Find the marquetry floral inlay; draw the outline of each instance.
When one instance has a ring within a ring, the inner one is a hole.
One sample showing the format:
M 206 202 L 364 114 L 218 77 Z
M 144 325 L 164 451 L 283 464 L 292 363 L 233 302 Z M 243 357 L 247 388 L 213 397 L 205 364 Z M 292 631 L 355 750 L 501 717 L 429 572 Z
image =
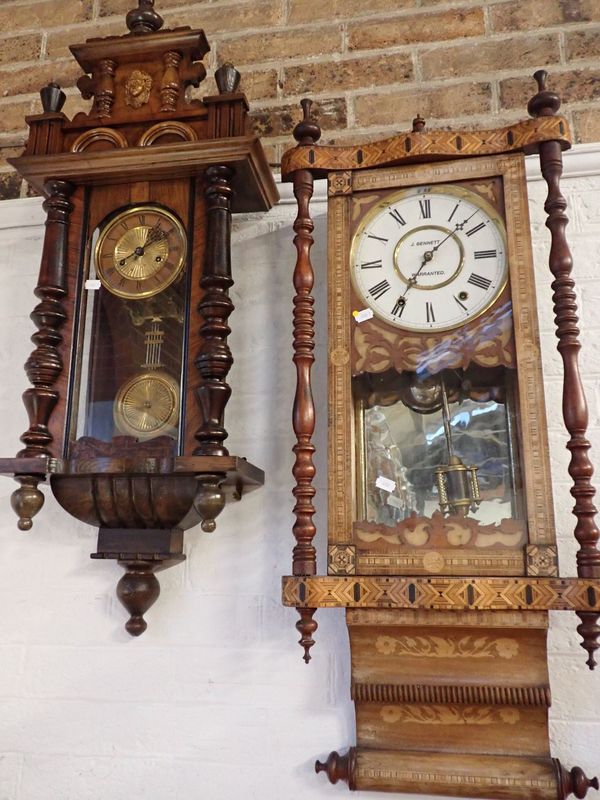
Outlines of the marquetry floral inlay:
M 375 647 L 378 652 L 384 655 L 396 655 L 432 658 L 447 658 L 451 657 L 474 658 L 496 658 L 511 659 L 519 653 L 519 645 L 516 640 L 506 637 L 494 638 L 487 636 L 478 637 L 469 635 L 456 639 L 447 638 L 433 635 L 413 636 L 406 635 L 395 637 L 387 635 L 377 636 Z
M 489 725 L 499 723 L 514 725 L 520 720 L 520 714 L 517 708 L 507 708 L 472 706 L 451 706 L 413 705 L 393 706 L 389 705 L 381 707 L 380 714 L 381 718 L 386 724 L 407 723 L 415 723 L 427 725 Z

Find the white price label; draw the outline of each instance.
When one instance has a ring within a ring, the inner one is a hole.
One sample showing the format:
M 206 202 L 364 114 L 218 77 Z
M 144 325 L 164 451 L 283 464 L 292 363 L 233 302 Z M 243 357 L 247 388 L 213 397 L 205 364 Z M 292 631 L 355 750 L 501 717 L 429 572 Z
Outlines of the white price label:
M 396 482 L 383 476 L 378 476 L 375 483 L 376 487 L 390 493 L 394 491 L 396 487 Z
M 94 291 L 100 289 L 101 285 L 101 281 L 98 279 L 87 279 L 85 282 L 85 289 L 90 291 Z
M 360 323 L 367 320 L 371 319 L 374 315 L 373 309 L 367 308 L 360 311 L 354 311 L 353 315 L 357 323 Z

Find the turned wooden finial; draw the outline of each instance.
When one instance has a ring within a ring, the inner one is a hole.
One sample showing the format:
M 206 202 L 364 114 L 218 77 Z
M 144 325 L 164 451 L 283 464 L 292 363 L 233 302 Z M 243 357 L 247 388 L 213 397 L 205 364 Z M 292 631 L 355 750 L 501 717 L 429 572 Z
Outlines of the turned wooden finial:
M 321 129 L 314 119 L 311 117 L 310 112 L 313 100 L 305 98 L 300 101 L 303 113 L 303 118 L 295 127 L 293 131 L 293 135 L 299 145 L 314 145 L 321 138 Z
M 527 106 L 529 114 L 534 117 L 554 116 L 558 111 L 561 105 L 561 100 L 557 93 L 547 90 L 546 85 L 548 74 L 546 70 L 541 69 L 535 72 L 533 76 L 537 83 L 538 87 L 538 93 L 532 97 Z
M 137 560 L 133 561 L 119 561 L 126 571 L 117 584 L 117 597 L 131 616 L 125 625 L 127 632 L 132 636 L 139 636 L 146 630 L 147 624 L 143 616 L 146 612 L 158 599 L 160 592 L 160 585 L 154 573 L 157 564 L 149 562 Z
M 299 643 L 304 650 L 303 660 L 308 664 L 311 659 L 310 650 L 315 644 L 312 634 L 317 630 L 318 624 L 313 618 L 316 609 L 312 608 L 297 608 L 300 618 L 296 623 L 296 628 L 301 635 Z
M 51 82 L 40 90 L 40 96 L 44 113 L 56 113 L 60 112 L 66 100 L 66 94 L 61 90 L 59 85 L 55 82 Z
M 231 62 L 225 62 L 215 71 L 214 75 L 218 90 L 220 94 L 233 93 L 237 91 L 240 81 L 241 75 Z
M 163 26 L 164 22 L 163 18 L 154 10 L 154 0 L 138 0 L 138 7 L 129 11 L 126 17 L 126 22 L 128 29 L 135 35 L 151 33 L 157 31 Z
M 426 122 L 424 118 L 418 113 L 416 117 L 412 120 L 412 132 L 420 132 L 425 128 Z
M 340 779 L 348 783 L 350 789 L 354 789 L 355 748 L 350 748 L 347 754 L 342 756 L 335 751 L 331 752 L 326 762 L 315 761 L 315 773 L 325 772 L 330 782 L 335 785 Z
M 558 800 L 565 800 L 570 794 L 574 794 L 578 800 L 585 798 L 589 788 L 599 789 L 600 785 L 597 777 L 588 778 L 581 767 L 576 766 L 569 770 L 562 766 L 558 759 L 553 759 L 558 780 Z

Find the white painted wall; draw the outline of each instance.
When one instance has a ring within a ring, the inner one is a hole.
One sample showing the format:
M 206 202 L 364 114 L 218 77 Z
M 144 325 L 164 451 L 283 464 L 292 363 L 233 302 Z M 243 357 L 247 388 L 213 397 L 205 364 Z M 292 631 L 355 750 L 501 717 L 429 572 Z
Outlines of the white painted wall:
M 254 800 L 316 800 L 344 796 L 348 789 L 313 774 L 313 760 L 354 743 L 353 710 L 349 699 L 348 649 L 342 611 L 321 611 L 311 665 L 303 664 L 294 626 L 297 614 L 280 606 L 280 576 L 290 570 L 292 544 L 292 433 L 290 421 L 295 375 L 291 362 L 291 277 L 294 260 L 290 225 L 295 209 L 289 199 L 265 217 L 238 219 L 235 228 L 232 347 L 237 359 L 230 376 L 234 392 L 228 409 L 229 449 L 266 469 L 267 486 L 222 512 L 215 534 L 186 533 L 188 559 L 183 566 L 161 573 L 162 597 L 148 614 L 149 630 L 136 641 L 123 632 L 124 613 L 113 593 L 122 570 L 112 562 L 91 562 L 96 531 L 65 516 L 50 495 L 30 534 L 18 533 L 8 500 L 15 483 L 0 478 L 0 800 Z M 19 397 L 27 385 L 22 366 L 31 349 L 28 335 L 43 232 L 40 201 L 28 199 L 0 204 L 0 428 L 0 454 L 14 455 L 27 422 Z M 566 157 L 570 177 L 564 182 L 572 221 L 568 231 L 574 251 L 584 334 L 582 361 L 590 404 L 591 434 L 598 460 L 600 445 L 600 150 L 586 145 Z M 600 674 L 589 674 L 575 633 L 575 615 L 555 613 L 551 631 L 554 755 L 593 774 L 600 769 Z M 574 574 L 572 522 L 560 408 L 561 374 L 555 348 L 546 263 L 548 237 L 543 226 L 544 185 L 532 171 L 531 197 L 558 526 L 563 574 Z M 317 432 L 319 562 L 325 567 L 325 210 L 322 192 L 314 207 L 317 225 L 315 249 L 318 338 L 315 395 L 320 414 Z

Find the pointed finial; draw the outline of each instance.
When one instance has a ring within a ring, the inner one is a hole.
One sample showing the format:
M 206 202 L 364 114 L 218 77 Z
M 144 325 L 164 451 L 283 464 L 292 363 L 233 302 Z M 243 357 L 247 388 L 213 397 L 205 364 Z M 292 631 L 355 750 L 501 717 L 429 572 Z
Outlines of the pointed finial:
M 240 82 L 241 75 L 231 62 L 225 62 L 215 71 L 214 75 L 218 90 L 220 94 L 231 93 L 236 92 Z
M 310 650 L 315 644 L 312 634 L 317 630 L 318 624 L 313 618 L 316 609 L 312 608 L 297 608 L 300 618 L 296 623 L 295 627 L 302 636 L 298 643 L 304 650 L 303 659 L 307 665 L 311 659 Z
M 416 117 L 412 120 L 412 132 L 420 132 L 424 129 L 426 122 L 424 118 L 418 113 Z
M 321 136 L 321 130 L 318 124 L 311 117 L 310 113 L 313 101 L 307 98 L 305 98 L 300 101 L 303 113 L 303 119 L 294 127 L 293 135 L 299 145 L 315 145 Z
M 126 23 L 130 32 L 137 35 L 151 33 L 157 31 L 163 26 L 164 22 L 163 18 L 154 10 L 154 0 L 138 0 L 138 7 L 129 11 L 126 17 Z
M 546 89 L 546 82 L 548 75 L 546 70 L 541 69 L 535 72 L 533 76 L 537 83 L 538 89 L 538 93 L 532 97 L 527 106 L 529 114 L 533 117 L 540 117 L 556 115 L 560 107 L 561 103 L 560 97 L 556 93 Z

